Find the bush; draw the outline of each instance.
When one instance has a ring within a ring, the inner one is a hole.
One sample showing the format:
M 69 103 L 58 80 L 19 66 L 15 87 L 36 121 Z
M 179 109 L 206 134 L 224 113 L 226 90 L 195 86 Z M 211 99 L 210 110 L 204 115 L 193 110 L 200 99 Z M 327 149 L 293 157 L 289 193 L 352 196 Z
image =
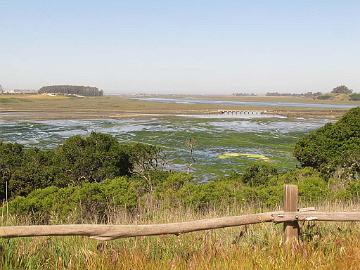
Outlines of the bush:
M 269 181 L 272 176 L 277 175 L 277 169 L 270 164 L 268 163 L 264 163 L 258 162 L 253 164 L 246 168 L 244 173 L 242 177 L 242 181 L 250 186 L 254 186 L 267 185 Z
M 193 179 L 191 175 L 185 173 L 175 172 L 173 173 L 169 173 L 166 178 L 162 181 L 157 180 L 158 184 L 155 190 L 155 194 L 157 198 L 161 200 L 167 205 L 176 205 L 181 199 L 181 195 L 182 197 L 180 190 L 184 188 L 184 186 L 189 185 L 187 184 L 193 183 Z
M 25 196 L 34 190 L 50 186 L 65 187 L 71 185 L 80 185 L 86 182 L 99 182 L 121 176 L 129 176 L 136 172 L 143 176 L 149 176 L 148 171 L 155 171 L 159 162 L 158 157 L 161 151 L 158 147 L 140 144 L 132 145 L 120 144 L 114 137 L 110 135 L 92 132 L 89 137 L 74 136 L 68 139 L 61 145 L 51 150 L 43 150 L 36 148 L 26 148 L 19 144 L 4 143 L 0 141 L 0 200 L 5 199 L 5 187 L 8 183 L 8 194 L 9 198 L 17 196 Z
M 355 200 L 359 200 L 360 198 L 360 182 L 358 181 L 354 181 L 350 182 L 346 189 L 350 196 L 350 199 Z
M 69 184 L 80 184 L 85 181 L 94 182 L 100 182 L 107 178 L 113 178 L 119 176 L 130 175 L 133 166 L 130 160 L 129 147 L 125 145 L 121 145 L 114 137 L 110 135 L 92 132 L 89 137 L 74 136 L 66 140 L 63 145 L 61 145 L 54 150 L 54 164 L 57 164 L 56 175 L 56 186 L 65 186 Z
M 312 176 L 306 178 L 299 181 L 298 180 L 299 196 L 302 201 L 309 202 L 314 202 L 326 200 L 327 196 L 329 195 L 330 191 L 328 184 L 322 177 L 316 176 Z
M 303 167 L 309 166 L 320 171 L 325 175 L 329 176 L 335 172 L 335 170 L 343 167 L 352 162 L 350 156 L 354 153 L 358 153 L 360 146 L 360 107 L 356 107 L 348 112 L 337 122 L 333 124 L 329 123 L 322 127 L 310 133 L 298 141 L 295 146 L 294 153 L 295 156 Z M 351 167 L 355 175 L 359 173 L 359 169 L 357 166 Z
M 31 214 L 37 221 L 44 222 L 48 222 L 50 216 L 54 213 L 61 219 L 70 216 L 68 215 L 78 216 L 78 219 L 93 217 L 98 217 L 102 219 L 106 218 L 107 209 L 111 207 L 122 207 L 128 210 L 134 209 L 137 204 L 138 194 L 128 178 L 124 177 L 119 177 L 112 180 L 107 180 L 101 183 L 85 183 L 81 186 L 61 188 L 55 187 L 48 187 L 44 189 L 35 190 L 25 197 L 20 196 L 10 201 L 9 206 L 10 212 L 15 214 L 22 215 Z
M 48 223 L 54 216 L 62 220 L 70 216 L 72 222 L 97 217 L 102 221 L 107 219 L 109 210 L 120 207 L 132 212 L 137 210 L 142 204 L 150 198 L 157 199 L 153 202 L 161 204 L 162 208 L 168 208 L 187 207 L 195 210 L 206 211 L 212 208 L 226 209 L 230 205 L 234 204 L 241 205 L 251 205 L 258 208 L 282 205 L 284 183 L 298 184 L 300 200 L 304 203 L 336 198 L 343 200 L 356 199 L 360 198 L 360 182 L 353 180 L 341 186 L 334 180 L 325 180 L 318 171 L 310 167 L 294 169 L 285 173 L 279 173 L 269 164 L 256 163 L 246 169 L 245 177 L 237 175 L 202 183 L 195 182 L 190 174 L 175 172 L 152 171 L 151 176 L 155 185 L 152 191 L 147 185 L 147 181 L 137 175 L 130 177 L 118 177 L 112 180 L 106 180 L 100 183 L 94 183 L 86 182 L 81 185 L 62 188 L 56 187 L 48 187 L 44 189 L 35 190 L 25 197 L 19 196 L 9 202 L 10 213 L 22 215 L 30 214 L 37 222 Z
M 312 177 L 321 177 L 321 176 L 320 172 L 313 168 L 309 167 L 305 167 L 303 168 L 298 168 L 285 172 L 278 176 L 278 182 L 282 184 L 289 183 L 291 183 L 296 184 L 304 179 L 306 179 Z

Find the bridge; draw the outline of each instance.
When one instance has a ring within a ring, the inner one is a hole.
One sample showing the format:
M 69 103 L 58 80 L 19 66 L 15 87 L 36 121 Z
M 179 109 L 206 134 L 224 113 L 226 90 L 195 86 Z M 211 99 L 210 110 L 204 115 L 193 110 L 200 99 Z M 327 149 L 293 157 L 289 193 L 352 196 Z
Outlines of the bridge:
M 233 110 L 221 109 L 217 111 L 217 113 L 222 114 L 226 114 L 239 115 L 237 114 L 244 115 L 259 115 L 264 113 L 267 111 L 251 110 Z

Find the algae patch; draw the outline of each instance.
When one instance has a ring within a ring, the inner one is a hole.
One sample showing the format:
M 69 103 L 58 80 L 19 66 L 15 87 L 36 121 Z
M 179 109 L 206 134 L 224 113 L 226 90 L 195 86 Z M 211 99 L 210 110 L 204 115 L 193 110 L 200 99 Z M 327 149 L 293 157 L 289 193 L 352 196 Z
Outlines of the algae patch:
M 225 153 L 220 155 L 219 154 L 218 158 L 223 159 L 225 159 L 237 157 L 245 157 L 254 159 L 258 159 L 264 161 L 269 161 L 269 158 L 261 154 L 257 154 L 241 153 Z

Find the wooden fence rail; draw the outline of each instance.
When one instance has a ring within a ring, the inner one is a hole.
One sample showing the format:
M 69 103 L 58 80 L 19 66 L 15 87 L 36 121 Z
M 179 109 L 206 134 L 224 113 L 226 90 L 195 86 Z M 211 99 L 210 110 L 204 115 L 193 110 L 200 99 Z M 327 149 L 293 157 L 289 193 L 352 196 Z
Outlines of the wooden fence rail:
M 5 238 L 42 236 L 64 236 L 75 235 L 86 236 L 100 240 L 110 240 L 127 237 L 146 236 L 173 234 L 177 235 L 197 231 L 247 225 L 267 222 L 284 223 L 284 242 L 287 242 L 298 239 L 300 227 L 299 226 L 299 221 L 336 221 L 341 222 L 360 221 L 360 212 L 318 212 L 311 208 L 297 209 L 297 186 L 291 185 L 285 185 L 284 211 L 271 212 L 245 215 L 206 219 L 192 221 L 163 224 L 135 225 L 112 225 L 90 224 L 62 225 L 44 225 L 22 226 L 4 226 L 0 227 L 0 237 Z

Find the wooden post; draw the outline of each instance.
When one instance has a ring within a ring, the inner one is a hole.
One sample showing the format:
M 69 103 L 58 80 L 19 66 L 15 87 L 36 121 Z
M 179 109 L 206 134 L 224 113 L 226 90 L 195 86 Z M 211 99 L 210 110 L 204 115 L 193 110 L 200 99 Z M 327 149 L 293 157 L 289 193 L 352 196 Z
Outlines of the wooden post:
M 295 185 L 285 185 L 284 192 L 284 212 L 294 212 L 298 211 L 298 187 Z M 284 243 L 289 243 L 298 242 L 299 235 L 300 229 L 298 221 L 290 221 L 288 222 L 284 222 Z

